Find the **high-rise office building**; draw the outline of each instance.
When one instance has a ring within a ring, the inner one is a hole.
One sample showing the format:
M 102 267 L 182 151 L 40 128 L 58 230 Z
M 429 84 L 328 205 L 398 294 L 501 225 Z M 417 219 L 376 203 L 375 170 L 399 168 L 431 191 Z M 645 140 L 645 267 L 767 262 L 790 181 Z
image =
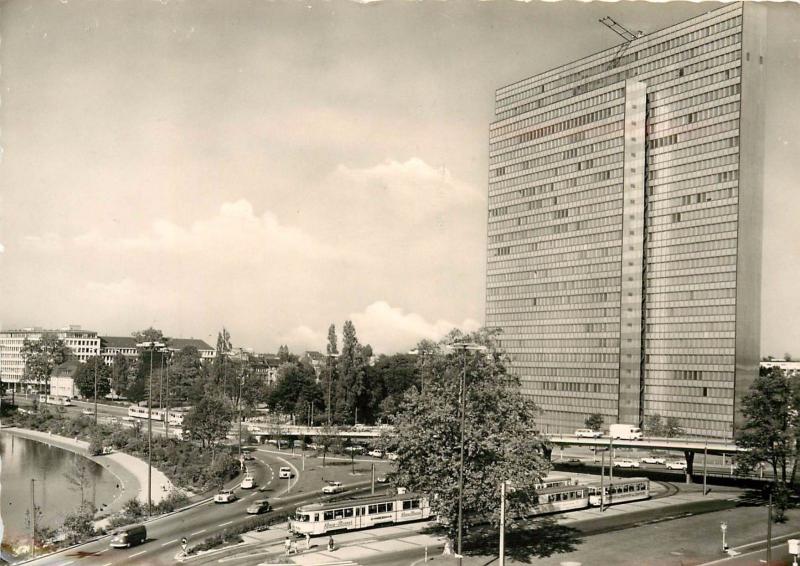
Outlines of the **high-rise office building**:
M 490 150 L 486 326 L 503 329 L 501 344 L 510 356 L 523 389 L 544 411 L 539 420 L 543 431 L 568 432 L 582 426 L 587 415 L 600 412 L 606 423 L 642 424 L 647 416 L 676 417 L 688 434 L 730 439 L 740 418 L 738 404 L 759 371 L 760 283 L 763 170 L 763 111 L 765 8 L 754 3 L 732 4 L 645 36 L 633 37 L 618 46 L 503 87 L 496 91 L 496 120 L 490 127 Z

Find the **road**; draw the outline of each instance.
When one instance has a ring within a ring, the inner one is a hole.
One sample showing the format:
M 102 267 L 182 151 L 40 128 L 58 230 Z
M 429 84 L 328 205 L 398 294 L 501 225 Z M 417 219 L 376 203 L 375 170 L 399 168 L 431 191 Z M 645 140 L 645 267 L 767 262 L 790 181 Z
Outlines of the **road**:
M 258 485 L 267 491 L 235 489 L 240 499 L 230 504 L 216 504 L 208 501 L 186 510 L 147 522 L 148 539 L 145 544 L 128 549 L 110 549 L 108 537 L 27 563 L 36 565 L 87 566 L 91 565 L 114 566 L 129 564 L 174 564 L 175 555 L 180 549 L 181 538 L 187 537 L 190 546 L 213 534 L 251 519 L 253 515 L 247 515 L 245 509 L 255 499 L 266 498 L 271 500 L 275 513 L 294 509 L 301 501 L 320 499 L 317 491 L 308 491 L 294 495 L 286 494 L 287 486 L 277 479 L 277 470 L 286 463 L 284 459 L 267 452 L 255 451 L 256 460 L 248 462 L 248 466 L 255 473 Z M 302 479 L 297 472 L 292 481 L 293 489 Z M 352 485 L 365 485 L 364 480 Z

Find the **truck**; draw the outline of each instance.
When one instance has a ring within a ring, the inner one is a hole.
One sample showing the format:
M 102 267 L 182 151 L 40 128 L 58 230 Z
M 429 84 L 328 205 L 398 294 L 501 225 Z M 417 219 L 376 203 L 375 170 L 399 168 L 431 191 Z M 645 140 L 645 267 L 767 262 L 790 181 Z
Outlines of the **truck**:
M 612 439 L 633 440 L 641 440 L 643 435 L 641 429 L 636 426 L 628 424 L 611 424 L 609 430 L 609 435 Z

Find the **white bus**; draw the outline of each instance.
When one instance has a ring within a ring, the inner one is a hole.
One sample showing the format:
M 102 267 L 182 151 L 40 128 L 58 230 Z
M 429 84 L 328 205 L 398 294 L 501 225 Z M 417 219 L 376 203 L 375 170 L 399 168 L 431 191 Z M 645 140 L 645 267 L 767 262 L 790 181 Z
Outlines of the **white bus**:
M 130 405 L 128 411 L 128 416 L 139 419 L 148 419 L 148 408 L 137 405 Z M 150 416 L 151 420 L 164 421 L 164 411 L 159 409 L 154 409 L 150 408 Z
M 430 517 L 430 505 L 425 495 L 414 493 L 393 494 L 305 505 L 297 508 L 294 516 L 290 521 L 290 530 L 298 534 L 321 535 L 331 532 L 361 529 L 381 525 L 387 525 L 427 519 Z
M 605 482 L 603 486 L 604 497 L 603 504 L 608 505 L 646 499 L 650 497 L 648 478 L 639 477 L 637 478 L 616 478 L 609 482 Z M 589 495 L 589 504 L 592 506 L 601 506 L 601 487 L 599 481 L 588 485 Z
M 69 397 L 61 396 L 46 395 L 40 394 L 38 398 L 39 403 L 54 405 L 63 406 L 73 406 Z

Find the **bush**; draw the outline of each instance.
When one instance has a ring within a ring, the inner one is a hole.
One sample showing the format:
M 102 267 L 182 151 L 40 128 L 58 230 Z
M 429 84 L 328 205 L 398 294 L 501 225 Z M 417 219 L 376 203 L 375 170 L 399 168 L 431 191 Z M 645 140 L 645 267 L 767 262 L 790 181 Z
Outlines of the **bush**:
M 227 544 L 242 542 L 241 534 L 252 531 L 266 528 L 272 525 L 284 522 L 291 516 L 291 512 L 270 514 L 269 516 L 256 517 L 241 524 L 227 529 L 220 534 L 214 535 L 205 539 L 188 550 L 188 554 L 193 554 L 198 552 L 212 549 Z

